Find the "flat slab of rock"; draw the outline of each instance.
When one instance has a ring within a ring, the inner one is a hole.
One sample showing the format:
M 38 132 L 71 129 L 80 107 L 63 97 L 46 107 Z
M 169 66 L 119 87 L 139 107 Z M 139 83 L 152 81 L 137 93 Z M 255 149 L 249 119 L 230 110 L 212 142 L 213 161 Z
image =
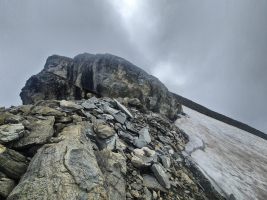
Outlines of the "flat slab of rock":
M 81 104 L 81 106 L 88 110 L 91 110 L 97 108 L 95 104 L 93 104 L 95 103 L 89 100 L 86 101 Z
M 20 179 L 20 178 L 26 171 L 29 163 L 27 158 L 21 154 L 13 150 L 9 149 L 4 146 L 0 144 L 0 171 L 1 171 L 7 175 L 8 177 L 16 180 Z
M 107 194 L 103 185 L 103 175 L 98 166 L 90 140 L 85 135 L 86 131 L 86 127 L 82 125 L 75 125 L 64 128 L 62 132 L 58 135 L 63 139 L 57 143 L 47 144 L 40 148 L 35 156 L 33 157 L 31 162 L 27 171 L 18 184 L 7 198 L 9 200 L 40 199 L 38 198 L 47 199 L 95 199 L 104 200 L 108 199 Z
M 107 185 L 108 189 L 107 188 L 108 195 L 110 200 L 125 200 L 126 198 L 126 182 L 124 178 L 126 174 L 126 158 L 122 155 L 119 153 L 115 153 L 109 150 L 102 150 L 104 151 L 97 152 L 96 155 L 98 162 L 100 168 L 104 175 L 105 179 L 105 184 Z
M 8 124 L 0 126 L 0 145 L 2 143 L 12 142 L 10 141 L 16 140 L 23 136 L 24 128 L 25 127 L 21 124 Z
M 28 120 L 29 122 L 27 126 L 29 126 L 26 128 L 30 131 L 25 132 L 24 136 L 13 144 L 13 147 L 18 148 L 25 147 L 38 144 L 43 144 L 47 142 L 53 136 L 54 130 L 53 126 L 55 121 L 55 117 L 53 116 L 48 116 L 43 120 L 37 119 L 34 117 L 29 117 Z
M 130 134 L 128 132 L 120 131 L 122 130 L 118 131 L 118 133 L 119 137 L 120 137 L 125 141 L 129 143 L 132 143 L 134 139 L 134 137 Z
M 119 109 L 125 113 L 128 117 L 133 118 L 133 116 L 127 108 L 118 101 L 115 99 L 113 99 L 116 103 Z
M 128 130 L 134 133 L 138 133 L 138 132 L 135 128 L 133 124 L 130 122 L 129 121 L 125 122 L 125 123 L 127 130 Z
M 154 173 L 155 176 L 159 183 L 165 188 L 169 189 L 170 187 L 170 183 L 168 175 L 165 173 L 164 169 L 161 164 L 153 164 L 151 168 L 153 173 Z
M 143 185 L 148 188 L 150 189 L 164 191 L 162 192 L 166 192 L 166 189 L 162 187 L 160 183 L 158 182 L 156 178 L 150 175 L 146 174 L 144 175 L 143 176 Z
M 48 116 L 54 116 L 56 117 L 65 116 L 65 113 L 59 111 L 55 109 L 45 106 L 34 106 L 31 111 L 31 114 L 34 114 Z
M 119 112 L 115 114 L 113 114 L 113 116 L 116 120 L 117 121 L 122 124 L 124 124 L 127 118 L 125 114 L 123 112 Z
M 141 148 L 147 146 L 147 144 L 151 143 L 151 138 L 149 132 L 148 127 L 145 127 L 141 129 L 138 133 L 139 133 L 139 137 L 134 140 L 134 145 L 139 148 Z
M 107 104 L 105 104 L 101 107 L 103 107 L 104 112 L 108 113 L 112 115 L 116 114 L 116 113 L 120 112 L 120 111 L 111 107 Z
M 83 109 L 83 106 L 77 104 L 71 101 L 61 100 L 60 103 L 60 107 L 66 108 L 72 110 L 78 110 Z

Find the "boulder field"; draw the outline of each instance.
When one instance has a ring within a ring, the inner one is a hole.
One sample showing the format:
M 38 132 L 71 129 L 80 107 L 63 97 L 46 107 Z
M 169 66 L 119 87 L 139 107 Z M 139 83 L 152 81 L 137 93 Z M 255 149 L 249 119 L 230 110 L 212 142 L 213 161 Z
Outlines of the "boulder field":
M 100 98 L 92 97 L 86 100 L 69 101 L 63 100 L 42 100 L 33 105 L 24 105 L 1 110 L 2 122 L 0 129 L 0 195 L 2 199 L 12 200 L 37 199 L 109 199 L 113 200 L 124 199 L 143 199 L 147 200 L 158 199 L 224 199 L 213 188 L 205 177 L 195 167 L 190 158 L 183 154 L 184 147 L 188 140 L 187 135 L 163 115 L 146 110 L 139 111 L 139 100 L 130 100 L 126 98 L 113 99 L 106 97 Z M 136 101 L 136 105 L 130 104 Z

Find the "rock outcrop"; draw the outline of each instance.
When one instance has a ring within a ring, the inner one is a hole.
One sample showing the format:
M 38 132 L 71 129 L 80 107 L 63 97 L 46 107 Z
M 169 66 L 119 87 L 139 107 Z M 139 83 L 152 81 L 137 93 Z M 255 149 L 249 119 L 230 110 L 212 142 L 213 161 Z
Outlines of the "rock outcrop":
M 135 98 L 140 100 L 142 106 L 155 112 L 158 112 L 166 115 L 171 118 L 175 117 L 176 113 L 180 111 L 181 107 L 177 106 L 178 102 L 163 84 L 156 78 L 148 74 L 141 69 L 127 61 L 119 57 L 108 54 L 98 54 L 96 55 L 85 53 L 76 56 L 73 59 L 55 55 L 48 58 L 44 68 L 40 73 L 31 77 L 27 82 L 20 95 L 24 104 L 30 104 L 35 103 L 40 100 L 55 99 L 66 99 L 79 100 L 95 94 L 99 96 L 114 97 L 127 97 L 132 99 Z M 131 103 L 135 103 L 134 99 Z
M 194 168 L 194 173 L 190 170 L 193 164 L 184 156 L 182 152 L 188 139 L 186 135 L 167 118 L 163 115 L 149 111 L 138 110 L 136 106 L 128 106 L 128 98 L 111 99 L 106 97 L 102 98 L 93 97 L 87 100 L 72 101 L 60 100 L 43 100 L 33 105 L 25 105 L 17 107 L 12 107 L 1 111 L 0 116 L 10 113 L 19 117 L 18 121 L 10 123 L 6 122 L 0 126 L 10 130 L 16 125 L 23 127 L 21 135 L 17 138 L 17 131 L 10 131 L 9 136 L 10 140 L 0 145 L 0 199 L 16 200 L 39 199 L 82 199 L 105 200 L 144 199 L 148 200 L 157 199 L 223 199 L 207 182 L 201 172 Z M 124 116 L 124 121 L 114 116 Z
M 53 56 L 49 57 L 43 70 L 38 74 L 30 78 L 21 92 L 21 97 L 24 105 L 20 106 L 0 109 L 0 199 L 14 200 L 47 199 L 53 199 L 113 200 L 137 199 L 150 200 L 176 199 L 190 200 L 194 199 L 203 200 L 220 200 L 224 199 L 212 186 L 191 160 L 183 152 L 188 139 L 187 135 L 175 125 L 172 121 L 182 109 L 173 96 L 160 81 L 122 58 L 106 54 L 102 55 L 80 54 L 73 59 L 60 56 Z

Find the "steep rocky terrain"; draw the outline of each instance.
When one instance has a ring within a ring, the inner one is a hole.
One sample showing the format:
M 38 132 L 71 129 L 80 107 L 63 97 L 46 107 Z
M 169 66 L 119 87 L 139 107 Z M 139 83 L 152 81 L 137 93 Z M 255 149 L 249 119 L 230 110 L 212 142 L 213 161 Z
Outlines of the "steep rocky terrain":
M 21 93 L 21 97 L 24 105 L 20 106 L 0 109 L 0 199 L 101 199 L 187 199 L 225 199 L 213 187 L 208 180 L 198 169 L 191 159 L 182 153 L 188 140 L 188 136 L 173 123 L 178 114 L 182 112 L 181 106 L 163 84 L 157 79 L 122 58 L 106 54 L 102 55 L 80 54 L 73 59 L 60 56 L 52 56 L 48 58 L 44 68 L 40 73 L 31 77 L 27 82 Z
M 20 95 L 24 104 L 29 104 L 34 103 L 42 99 L 80 99 L 85 98 L 89 94 L 96 94 L 97 96 L 138 98 L 144 107 L 152 111 L 161 113 L 166 115 L 170 118 L 174 118 L 177 112 L 181 107 L 177 106 L 178 102 L 162 83 L 156 78 L 148 74 L 141 69 L 127 61 L 119 57 L 108 54 L 96 54 L 96 55 L 86 53 L 75 56 L 73 59 L 55 55 L 48 58 L 44 68 L 40 73 L 31 77 L 27 82 Z
M 232 133 L 219 132 L 219 127 L 214 131 L 209 130 L 209 126 L 200 120 L 200 124 L 192 123 L 195 115 L 186 109 L 184 114 L 181 103 L 196 106 L 177 95 L 173 94 L 157 79 L 136 66 L 119 57 L 107 54 L 92 54 L 84 53 L 72 58 L 54 55 L 48 58 L 42 71 L 28 80 L 20 95 L 24 105 L 7 108 L 0 108 L 0 199 L 16 200 L 39 199 L 108 199 L 112 200 L 129 199 L 159 200 L 172 199 L 183 200 L 204 199 L 217 200 L 228 199 L 233 200 L 237 197 L 235 189 L 240 186 L 233 184 L 233 189 L 226 192 L 217 185 L 215 173 L 209 175 L 199 161 L 205 161 L 209 164 L 205 150 L 213 146 L 216 152 L 214 162 L 220 152 L 216 145 L 217 139 L 206 143 L 203 137 L 209 135 L 214 138 L 217 133 L 223 142 L 232 143 L 230 136 L 226 141 L 223 135 Z M 201 133 L 200 146 L 194 146 L 195 136 Z M 247 167 L 240 162 L 239 173 L 247 172 Z M 239 159 L 240 151 L 233 151 L 233 158 Z M 232 182 L 227 180 L 223 187 L 229 188 Z M 202 152 L 202 158 L 194 156 L 194 152 Z M 217 165 L 221 165 L 221 170 L 226 165 L 218 159 Z M 216 123 L 210 120 L 211 127 L 215 127 Z M 202 110 L 207 111 L 197 104 L 196 108 Z M 231 168 L 227 168 L 228 174 L 232 175 Z M 266 169 L 260 166 L 259 173 Z M 207 115 L 212 116 L 212 112 L 208 111 Z
M 33 105 L 24 105 L 1 110 L 0 143 L 0 193 L 1 199 L 15 200 L 22 199 L 148 199 L 224 199 L 213 188 L 208 181 L 182 153 L 188 137 L 168 119 L 162 115 L 148 110 L 142 109 L 142 105 L 138 99 L 121 98 L 117 99 L 92 97 L 87 100 L 70 101 L 62 100 L 42 100 Z

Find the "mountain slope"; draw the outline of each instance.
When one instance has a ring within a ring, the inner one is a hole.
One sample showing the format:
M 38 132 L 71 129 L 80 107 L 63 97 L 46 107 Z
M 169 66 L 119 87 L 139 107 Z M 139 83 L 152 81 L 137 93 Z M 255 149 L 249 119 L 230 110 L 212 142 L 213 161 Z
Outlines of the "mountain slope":
M 179 95 L 173 93 L 173 94 L 179 103 L 183 104 L 185 106 L 205 115 L 213 118 L 223 122 L 227 124 L 231 125 L 248 132 L 253 134 L 257 136 L 267 140 L 267 134 L 260 131 L 248 125 L 221 114 L 211 110 L 205 107 L 186 98 Z
M 201 199 L 205 200 L 242 199 L 262 199 L 266 197 L 266 141 L 261 138 L 263 133 L 225 116 L 221 115 L 178 95 L 172 93 L 155 77 L 122 58 L 108 54 L 92 54 L 84 53 L 71 58 L 55 55 L 48 58 L 43 70 L 29 79 L 20 94 L 24 105 L 18 107 L 0 108 L 0 199 L 52 199 L 140 199 L 153 200 L 171 199 L 184 200 Z M 185 107 L 183 113 L 182 104 L 197 110 L 194 111 Z
M 262 200 L 267 199 L 267 141 L 250 133 L 237 128 L 207 116 L 186 107 L 184 107 L 185 116 L 181 115 L 181 117 L 176 121 L 176 125 L 186 132 L 189 136 L 189 142 L 186 146 L 187 153 L 191 154 L 193 159 L 221 193 L 226 196 L 234 195 L 236 199 L 245 200 L 255 199 Z
M 225 200 L 211 185 L 208 181 L 189 159 L 183 156 L 182 152 L 188 137 L 168 119 L 162 115 L 145 109 L 140 109 L 140 101 L 127 98 L 112 99 L 107 97 L 101 98 L 92 97 L 86 100 L 72 101 L 60 100 L 43 100 L 33 105 L 24 105 L 0 110 L 0 199 L 15 200 L 41 199 L 62 200 L 76 199 L 93 200 L 139 200 L 165 199 L 188 200 L 194 199 L 205 200 L 209 199 L 220 200 Z

